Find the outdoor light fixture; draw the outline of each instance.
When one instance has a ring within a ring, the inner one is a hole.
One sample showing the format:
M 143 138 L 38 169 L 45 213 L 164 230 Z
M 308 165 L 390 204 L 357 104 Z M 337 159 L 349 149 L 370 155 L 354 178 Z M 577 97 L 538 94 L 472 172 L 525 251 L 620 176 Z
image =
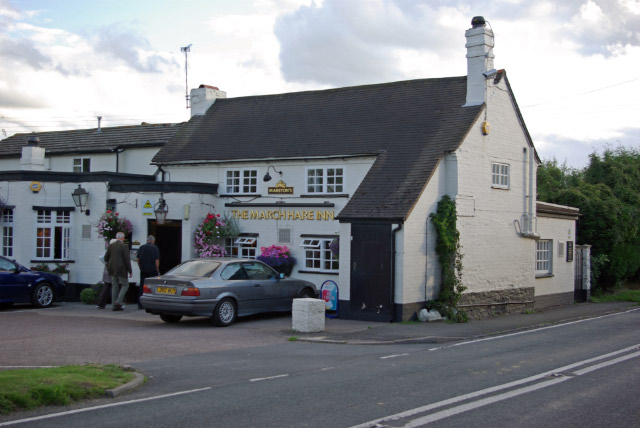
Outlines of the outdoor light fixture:
M 275 172 L 280 174 L 281 177 L 282 175 L 282 171 L 278 171 L 275 167 L 270 165 L 267 170 L 267 172 L 263 178 L 263 181 L 266 182 L 270 181 L 272 178 L 269 173 L 269 171 L 272 167 Z
M 80 208 L 80 212 L 86 212 L 86 216 L 90 214 L 90 210 L 86 209 L 88 201 L 89 192 L 78 184 L 78 188 L 73 191 L 72 196 L 74 203 L 76 207 Z
M 166 222 L 166 218 L 168 213 L 168 206 L 163 198 L 162 194 L 159 200 L 159 201 L 155 206 L 154 212 L 156 218 L 157 224 L 163 224 Z

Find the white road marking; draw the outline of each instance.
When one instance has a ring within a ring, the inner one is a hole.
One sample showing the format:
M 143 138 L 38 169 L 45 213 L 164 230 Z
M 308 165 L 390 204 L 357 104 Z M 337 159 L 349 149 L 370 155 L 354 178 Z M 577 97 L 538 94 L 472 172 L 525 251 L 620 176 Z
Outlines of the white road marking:
M 589 321 L 618 315 L 640 310 L 640 309 L 632 309 L 622 312 L 604 315 L 596 317 L 573 321 L 563 323 L 544 327 L 512 333 L 481 338 L 457 343 L 450 345 L 445 345 L 427 349 L 427 351 L 435 351 L 482 342 L 484 341 L 495 340 L 503 338 L 526 334 L 533 333 L 545 330 Z
M 546 377 L 559 373 L 566 372 L 575 368 L 633 351 L 637 351 L 640 347 L 640 343 L 632 346 L 574 363 L 529 377 L 462 395 L 395 414 L 350 427 L 353 428 L 371 428 L 383 422 L 399 420 L 403 418 L 407 418 L 439 408 L 503 390 L 540 380 Z M 466 408 L 465 406 L 473 405 L 482 402 L 484 406 L 491 403 L 488 401 L 500 396 L 502 400 L 509 398 L 508 394 L 519 391 L 529 392 L 536 389 L 526 389 L 531 387 L 524 388 L 473 402 L 453 408 L 460 410 L 458 413 L 471 409 L 477 407 Z M 606 362 L 601 364 L 596 364 L 587 368 L 595 367 L 599 368 L 629 359 L 639 357 L 640 352 L 636 352 Z M 554 383 L 571 379 L 570 377 L 559 377 L 554 379 L 551 384 L 547 384 L 548 380 L 532 386 L 541 385 L 548 386 Z M 588 368 L 573 372 L 576 376 L 596 369 L 585 371 Z M 421 419 L 436 415 L 443 415 L 452 408 L 448 410 L 420 418 Z M 429 422 L 421 422 L 424 424 Z
M 83 408 L 34 417 L 0 423 L 0 427 L 41 420 L 91 411 L 101 409 L 108 408 L 130 404 L 148 401 L 181 395 L 204 391 L 212 389 L 212 387 L 202 388 L 162 395 L 144 398 L 108 404 Z
M 330 370 L 335 368 L 333 367 L 325 367 L 320 369 L 322 370 L 320 371 L 325 371 Z
M 280 374 L 282 375 L 270 376 L 271 377 L 258 378 L 250 379 L 250 382 L 254 382 L 268 380 L 285 377 L 287 377 L 290 375 L 288 374 Z
M 410 355 L 408 353 L 404 353 L 402 354 L 396 354 L 380 357 L 380 359 L 385 359 L 394 358 L 404 356 Z
M 636 353 L 625 355 L 612 360 L 601 363 L 572 372 L 579 376 L 599 369 L 625 361 L 630 359 L 640 357 L 640 352 L 636 352 Z

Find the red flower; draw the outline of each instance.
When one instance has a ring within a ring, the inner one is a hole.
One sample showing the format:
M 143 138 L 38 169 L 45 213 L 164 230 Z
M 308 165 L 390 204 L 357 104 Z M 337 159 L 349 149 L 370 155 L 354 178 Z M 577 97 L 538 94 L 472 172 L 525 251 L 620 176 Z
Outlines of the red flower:
M 109 214 L 111 213 L 111 210 L 107 210 L 106 213 Z
M 210 213 L 207 215 L 207 219 L 212 219 L 214 217 L 213 214 Z
M 220 214 L 215 215 L 218 217 L 220 217 Z
M 120 214 L 116 212 L 115 215 L 116 216 L 118 216 Z
M 209 221 L 208 217 L 207 219 L 204 220 L 204 223 L 208 223 Z

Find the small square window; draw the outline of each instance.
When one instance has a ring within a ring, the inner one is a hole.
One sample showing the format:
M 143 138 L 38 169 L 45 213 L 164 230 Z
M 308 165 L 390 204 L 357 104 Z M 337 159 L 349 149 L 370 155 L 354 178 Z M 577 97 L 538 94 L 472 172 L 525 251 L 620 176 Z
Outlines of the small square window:
M 504 189 L 508 189 L 510 185 L 510 168 L 509 164 L 499 163 L 492 162 L 491 166 L 492 168 L 492 187 Z

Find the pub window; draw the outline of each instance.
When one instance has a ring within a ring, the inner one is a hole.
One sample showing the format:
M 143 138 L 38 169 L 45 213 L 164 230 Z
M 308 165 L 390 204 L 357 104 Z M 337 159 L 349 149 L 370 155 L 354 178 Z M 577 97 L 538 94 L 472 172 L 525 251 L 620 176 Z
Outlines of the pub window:
M 228 170 L 226 173 L 226 193 L 232 194 L 251 193 L 257 193 L 257 170 Z
M 510 168 L 509 164 L 491 162 L 492 174 L 492 187 L 497 188 L 505 189 L 509 189 L 510 183 Z
M 344 193 L 344 172 L 343 168 L 327 167 L 325 168 L 307 168 L 307 193 Z
M 73 161 L 73 172 L 90 172 L 90 167 L 91 159 L 89 158 L 74 158 Z
M 51 259 L 64 260 L 70 258 L 71 228 L 70 226 L 71 220 L 71 210 L 37 210 L 36 215 L 36 226 L 35 259 Z
M 13 241 L 14 233 L 13 235 L 14 227 L 14 213 L 12 208 L 5 208 L 2 212 L 2 255 L 8 257 L 13 257 Z
M 257 237 L 239 235 L 241 236 L 230 238 L 225 238 L 225 246 L 226 256 L 233 257 L 249 259 L 256 259 Z
M 330 245 L 334 238 L 306 238 L 301 242 L 300 246 L 304 248 L 305 254 L 305 270 L 324 272 L 337 272 L 339 269 L 338 259 L 333 255 L 330 249 Z

